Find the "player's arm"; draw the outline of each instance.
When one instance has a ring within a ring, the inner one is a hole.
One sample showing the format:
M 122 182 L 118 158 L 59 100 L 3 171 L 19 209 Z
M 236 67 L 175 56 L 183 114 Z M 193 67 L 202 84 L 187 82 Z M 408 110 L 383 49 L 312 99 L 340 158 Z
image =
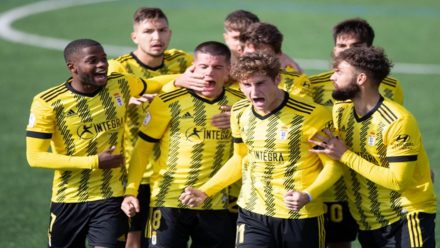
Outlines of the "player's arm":
M 334 184 L 342 175 L 342 170 L 341 166 L 338 162 L 333 160 L 327 156 L 320 154 L 318 154 L 323 165 L 323 168 L 317 177 L 312 184 L 307 187 L 304 191 L 308 193 L 312 200 L 320 195 Z
M 99 162 L 98 155 L 88 156 L 71 156 L 53 153 L 49 152 L 49 148 L 51 139 L 51 134 L 47 134 L 32 132 L 28 131 L 26 139 L 26 154 L 28 163 L 32 167 L 54 169 L 94 169 L 98 168 Z M 37 138 L 36 136 L 40 136 L 42 138 Z
M 128 169 L 128 173 L 127 184 L 125 192 L 125 195 L 137 196 L 139 186 L 146 168 L 147 163 L 148 165 L 148 160 L 152 152 L 154 145 L 158 140 L 154 140 L 148 136 L 141 132 L 140 132 L 135 146 L 132 152 L 131 157 L 130 163 Z
M 279 56 L 280 63 L 283 68 L 289 67 L 293 68 L 295 71 L 303 73 L 303 69 L 300 66 L 294 59 L 289 57 L 287 54 L 283 53 Z

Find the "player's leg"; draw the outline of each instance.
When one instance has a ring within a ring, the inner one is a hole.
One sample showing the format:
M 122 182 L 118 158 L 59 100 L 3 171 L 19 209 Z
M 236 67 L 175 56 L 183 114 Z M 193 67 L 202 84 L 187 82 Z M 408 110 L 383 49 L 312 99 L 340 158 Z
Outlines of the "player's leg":
M 191 234 L 191 238 L 192 242 L 191 248 L 229 248 L 234 247 L 235 239 L 235 227 L 236 223 L 232 221 L 229 210 L 185 210 L 192 213 L 197 216 L 197 223 Z
M 253 248 L 257 247 L 262 248 L 268 248 L 275 247 L 274 240 L 272 236 L 271 231 L 268 226 L 268 220 L 267 216 L 260 215 L 240 208 L 239 210 L 237 223 L 236 242 L 236 248 Z
M 88 209 L 90 218 L 88 236 L 89 245 L 92 247 L 125 247 L 126 238 L 126 234 L 128 230 L 128 219 L 121 209 L 122 197 L 116 197 L 103 200 L 94 201 L 88 203 Z
M 147 233 L 149 240 L 149 248 L 186 248 L 191 230 L 196 225 L 196 217 L 186 214 L 185 209 L 161 207 L 157 208 L 150 208 L 150 212 L 148 220 Z
M 87 208 L 84 203 L 51 203 L 51 215 L 48 233 L 48 247 L 85 247 L 85 242 L 87 231 L 88 217 L 87 212 Z
M 285 248 L 294 247 L 325 248 L 325 236 L 324 219 L 323 215 L 318 217 L 314 217 L 301 219 L 282 219 L 270 217 L 270 226 L 273 236 L 275 240 L 275 247 Z
M 139 201 L 140 207 L 140 212 L 135 215 L 134 217 L 130 218 L 129 223 L 129 231 L 127 237 L 126 248 L 140 248 L 138 247 L 147 248 L 148 246 L 148 239 L 146 238 L 145 231 L 147 223 L 149 211 L 150 197 L 150 185 L 146 184 L 141 184 L 139 188 L 137 197 Z
M 351 242 L 355 240 L 357 235 L 358 230 L 358 226 L 356 222 L 349 211 L 347 202 L 326 202 L 325 205 L 326 211 L 324 215 L 325 219 L 326 241 L 326 248 L 347 248 L 351 247 Z
M 435 214 L 431 214 L 419 212 L 409 212 L 403 222 L 402 228 L 401 239 L 401 247 L 405 248 L 414 247 L 433 248 L 436 246 L 435 237 Z

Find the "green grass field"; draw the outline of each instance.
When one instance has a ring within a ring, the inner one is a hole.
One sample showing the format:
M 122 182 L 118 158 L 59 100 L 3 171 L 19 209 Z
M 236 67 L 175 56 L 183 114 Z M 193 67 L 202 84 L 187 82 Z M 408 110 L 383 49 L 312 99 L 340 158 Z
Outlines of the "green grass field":
M 132 13 L 140 6 L 150 6 L 161 7 L 168 16 L 173 33 L 171 47 L 191 51 L 198 43 L 208 40 L 222 40 L 223 20 L 228 13 L 237 9 L 247 9 L 257 14 L 264 21 L 276 24 L 285 35 L 283 51 L 303 63 L 307 73 L 320 72 L 313 69 L 310 59 L 328 60 L 332 46 L 331 27 L 341 19 L 358 16 L 367 19 L 376 30 L 376 45 L 385 48 L 389 56 L 396 64 L 409 63 L 412 72 L 418 68 L 416 64 L 430 64 L 435 70 L 428 74 L 402 73 L 393 73 L 403 84 L 405 95 L 405 104 L 418 119 L 433 169 L 440 178 L 440 151 L 437 146 L 440 135 L 438 107 L 440 103 L 437 90 L 440 79 L 440 32 L 436 31 L 440 22 L 440 2 L 435 0 L 412 1 L 408 0 L 372 0 L 368 1 L 342 0 L 308 0 L 235 1 L 231 0 L 215 1 L 190 0 L 184 1 L 163 0 L 159 1 L 145 0 L 111 1 L 93 4 L 76 6 L 25 16 L 12 23 L 12 27 L 17 30 L 42 36 L 69 40 L 84 37 L 96 39 L 104 44 L 128 47 L 132 46 L 130 38 Z M 0 96 L 2 128 L 0 156 L 1 162 L 0 171 L 2 178 L 0 193 L 2 200 L 0 215 L 0 247 L 46 247 L 52 174 L 51 170 L 32 169 L 27 165 L 25 154 L 25 131 L 32 97 L 37 93 L 63 81 L 69 76 L 60 50 L 41 48 L 46 42 L 30 45 L 0 39 L 1 64 L 0 69 Z M 1 0 L 0 5 L 0 15 L 15 8 L 37 2 L 30 0 Z M 440 192 L 440 179 L 436 184 L 436 192 Z M 440 231 L 435 238 L 440 244 Z M 119 54 L 108 54 L 113 57 Z

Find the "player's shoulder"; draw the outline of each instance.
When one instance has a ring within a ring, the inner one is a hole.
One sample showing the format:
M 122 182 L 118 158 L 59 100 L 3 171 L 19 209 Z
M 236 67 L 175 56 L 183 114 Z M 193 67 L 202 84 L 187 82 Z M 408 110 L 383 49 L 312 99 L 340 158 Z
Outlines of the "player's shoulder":
M 122 63 L 122 64 L 134 59 L 131 53 L 127 53 L 129 54 L 124 54 L 115 58 L 109 60 L 109 63 Z
M 331 70 L 329 71 L 323 72 L 318 74 L 310 75 L 308 76 L 310 81 L 311 81 L 312 85 L 315 84 L 319 84 L 324 83 L 331 82 L 330 77 L 335 72 Z
M 107 77 L 108 82 L 116 81 L 121 79 L 134 80 L 140 80 L 141 78 L 133 74 L 128 74 L 117 72 L 111 72 Z
M 384 98 L 377 111 L 378 111 L 381 116 L 388 122 L 390 122 L 390 123 L 399 119 L 411 118 L 415 118 L 414 117 L 410 111 L 408 110 L 402 105 L 392 100 L 385 98 Z
M 250 107 L 251 106 L 251 102 L 247 99 L 243 99 L 235 103 L 232 107 L 231 112 L 234 113 L 241 112 L 245 110 L 245 109 Z
M 191 57 L 192 59 L 192 55 L 182 50 L 176 49 L 167 49 L 169 50 L 165 50 L 164 55 L 164 59 L 167 60 L 173 60 L 179 58 L 186 58 Z
M 315 112 L 328 112 L 327 108 L 321 105 L 306 97 L 302 97 L 289 95 L 287 99 L 285 104 L 287 109 L 291 109 L 290 110 L 295 112 L 298 114 L 310 115 Z
M 388 76 L 382 80 L 381 85 L 384 85 L 395 88 L 398 87 L 400 87 L 400 81 L 397 79 L 393 77 L 389 76 Z
M 34 97 L 34 101 L 38 101 L 48 103 L 50 103 L 60 98 L 66 93 L 70 92 L 70 91 L 67 85 L 68 82 L 63 82 L 39 93 Z
M 229 88 L 225 88 L 225 94 L 234 96 L 235 97 L 242 99 L 245 98 L 244 94 L 240 91 L 235 89 Z
M 179 88 L 172 91 L 160 94 L 157 97 L 162 101 L 166 103 L 172 103 L 176 101 L 180 101 L 182 98 L 190 96 L 188 89 L 184 88 Z

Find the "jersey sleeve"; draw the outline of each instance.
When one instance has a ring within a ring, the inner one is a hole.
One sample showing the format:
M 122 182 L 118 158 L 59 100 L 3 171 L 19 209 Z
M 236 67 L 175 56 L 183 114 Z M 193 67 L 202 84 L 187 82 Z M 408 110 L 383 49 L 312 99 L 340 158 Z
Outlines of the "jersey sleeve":
M 148 123 L 146 125 L 142 125 L 139 130 L 140 134 L 144 135 L 146 140 L 152 142 L 157 142 L 163 135 L 168 127 L 169 123 L 171 119 L 171 115 L 168 110 L 168 105 L 159 97 L 154 98 L 150 105 L 149 110 L 147 114 Z
M 54 153 L 49 151 L 50 142 L 56 126 L 56 117 L 53 109 L 37 96 L 35 97 L 31 107 L 29 122 L 27 127 L 26 140 L 26 154 L 28 162 L 31 167 L 47 168 L 52 169 L 91 169 L 98 168 L 98 155 L 90 156 L 72 156 Z
M 346 151 L 341 158 L 341 162 L 345 164 L 350 168 L 354 170 L 371 181 L 387 188 L 398 191 L 403 190 L 411 182 L 421 147 L 421 137 L 415 119 L 411 117 L 407 117 L 395 122 L 390 126 L 386 134 L 384 141 L 386 143 L 388 167 L 381 166 L 363 159 L 362 157 L 349 150 Z

